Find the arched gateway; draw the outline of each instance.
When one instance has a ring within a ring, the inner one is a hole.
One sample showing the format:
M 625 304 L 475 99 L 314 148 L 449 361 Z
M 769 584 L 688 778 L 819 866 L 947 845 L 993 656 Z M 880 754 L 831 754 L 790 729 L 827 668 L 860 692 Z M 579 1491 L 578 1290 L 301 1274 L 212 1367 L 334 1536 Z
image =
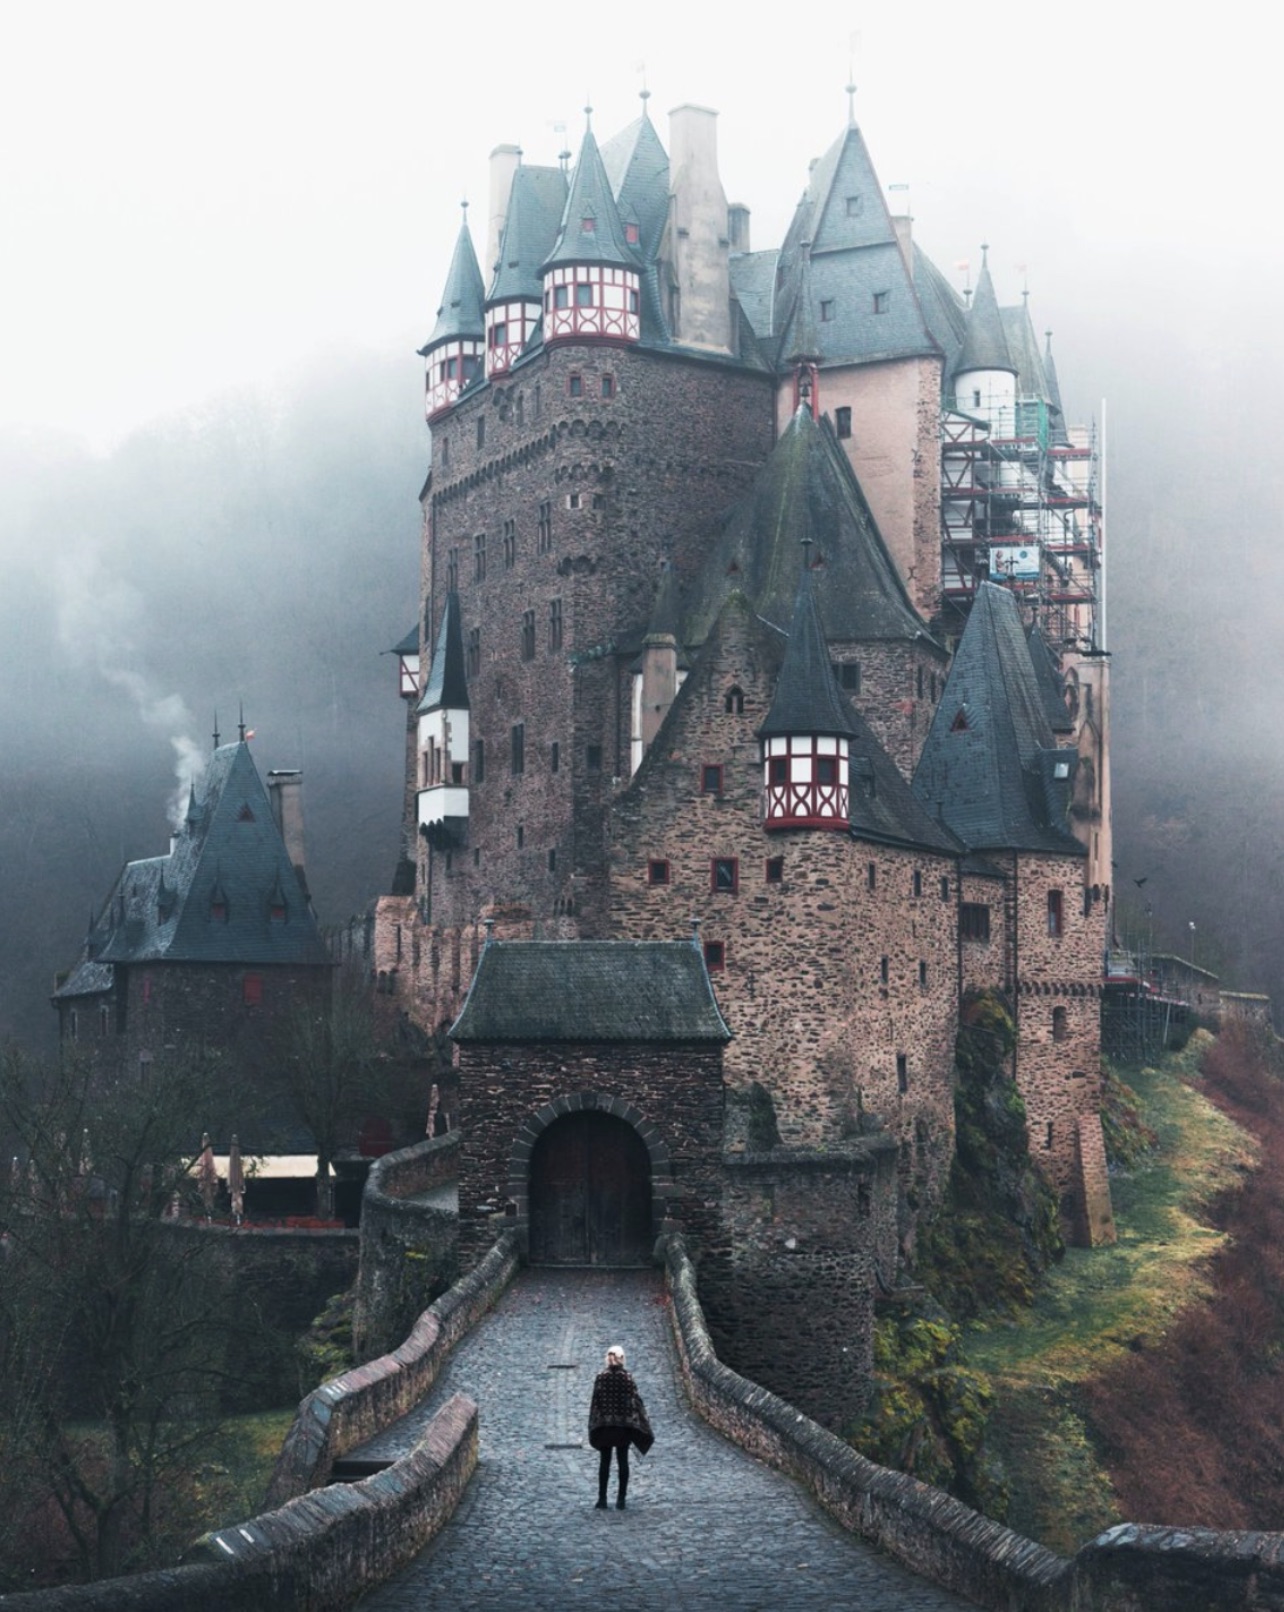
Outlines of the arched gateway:
M 559 1117 L 543 1131 L 532 1149 L 529 1170 L 529 1257 L 532 1265 L 617 1266 L 644 1264 L 649 1260 L 653 1243 L 651 1159 L 645 1142 L 631 1123 L 611 1113 L 590 1109 Z
M 678 942 L 488 942 L 452 1036 L 459 1048 L 461 1155 L 459 1197 L 461 1258 L 471 1261 L 485 1253 L 503 1224 L 525 1229 L 532 1263 L 599 1266 L 646 1263 L 666 1221 L 681 1227 L 697 1246 L 718 1231 L 722 1188 L 723 1047 L 730 1034 L 719 1012 L 699 946 Z

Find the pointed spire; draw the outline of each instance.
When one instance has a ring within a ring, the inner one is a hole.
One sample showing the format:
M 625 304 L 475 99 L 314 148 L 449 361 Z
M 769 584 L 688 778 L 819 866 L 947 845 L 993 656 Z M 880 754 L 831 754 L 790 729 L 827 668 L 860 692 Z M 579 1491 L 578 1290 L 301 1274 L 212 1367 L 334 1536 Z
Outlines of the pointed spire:
M 564 210 L 558 237 L 543 267 L 545 271 L 557 265 L 601 263 L 635 268 L 637 259 L 627 243 L 614 196 L 593 131 L 589 127 L 585 133 Z
M 791 322 L 787 360 L 791 366 L 815 365 L 821 358 L 819 337 L 814 312 L 811 267 L 811 242 L 801 242 L 797 298 Z M 815 418 L 814 404 L 810 410 Z
M 964 340 L 955 367 L 955 373 L 986 371 L 1005 371 L 1015 374 L 1017 369 L 1011 358 L 988 264 L 988 244 L 982 244 L 983 261 L 968 315 Z
M 1051 347 L 1052 331 L 1048 329 L 1045 333 L 1046 346 L 1043 358 L 1043 369 L 1048 391 L 1051 438 L 1055 446 L 1067 446 L 1069 441 L 1065 426 L 1065 416 L 1059 386 L 1059 381 Z
M 467 220 L 468 202 L 461 203 L 463 217 L 433 332 L 421 352 L 421 356 L 442 341 L 464 337 L 481 340 L 484 333 L 483 301 L 484 287 Z
M 435 643 L 433 658 L 422 698 L 417 707 L 417 715 L 441 709 L 468 710 L 469 704 L 463 645 L 459 595 L 452 590 L 447 596 Z
M 758 733 L 759 738 L 801 734 L 852 737 L 858 732 L 852 712 L 835 679 L 812 585 L 811 542 L 809 538 L 802 540 L 803 560 L 790 635 L 771 707 Z

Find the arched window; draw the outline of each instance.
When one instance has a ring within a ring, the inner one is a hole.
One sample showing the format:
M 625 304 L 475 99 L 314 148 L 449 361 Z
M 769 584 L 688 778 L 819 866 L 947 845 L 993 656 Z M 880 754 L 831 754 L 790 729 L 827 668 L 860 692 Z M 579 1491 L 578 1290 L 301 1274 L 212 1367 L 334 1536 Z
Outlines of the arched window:
M 725 695 L 724 706 L 727 714 L 743 715 L 744 711 L 744 691 L 738 686 L 732 686 Z

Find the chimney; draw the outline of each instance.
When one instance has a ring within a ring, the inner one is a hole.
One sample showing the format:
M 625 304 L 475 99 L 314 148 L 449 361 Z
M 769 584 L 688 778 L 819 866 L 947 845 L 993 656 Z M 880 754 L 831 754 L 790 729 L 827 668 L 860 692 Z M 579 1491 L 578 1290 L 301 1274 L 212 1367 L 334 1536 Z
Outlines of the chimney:
M 907 270 L 913 276 L 912 238 L 912 219 L 910 203 L 910 186 L 904 183 L 893 183 L 888 186 L 888 207 L 899 248 Z
M 731 255 L 750 253 L 750 210 L 745 204 L 737 203 L 728 207 L 728 236 Z
M 512 144 L 501 144 L 491 152 L 489 162 L 489 202 L 486 253 L 482 266 L 485 285 L 488 291 L 499 259 L 501 237 L 506 219 L 513 180 L 521 160 L 521 148 Z
M 731 346 L 729 256 L 729 211 L 717 169 L 716 111 L 687 103 L 670 113 L 670 211 L 667 249 L 675 291 L 673 335 L 681 344 L 727 352 Z
M 273 770 L 268 773 L 268 787 L 274 819 L 303 894 L 311 904 L 305 867 L 302 801 L 301 793 L 302 773 L 298 770 Z
M 641 736 L 644 752 L 649 749 L 677 694 L 677 650 L 675 637 L 668 633 L 653 633 L 644 638 L 642 657 Z

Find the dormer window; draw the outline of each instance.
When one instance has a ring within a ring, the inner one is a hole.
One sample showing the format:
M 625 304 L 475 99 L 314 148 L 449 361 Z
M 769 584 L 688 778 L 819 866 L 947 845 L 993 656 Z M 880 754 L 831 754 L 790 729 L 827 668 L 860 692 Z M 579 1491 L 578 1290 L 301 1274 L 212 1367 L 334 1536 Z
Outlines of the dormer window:
M 639 244 L 640 238 L 640 232 L 639 225 L 634 222 L 626 222 L 624 228 L 626 244 L 635 245 Z
M 226 923 L 228 918 L 228 910 L 226 901 L 216 897 L 211 902 L 210 912 L 212 921 Z
M 883 315 L 889 311 L 890 301 L 890 291 L 883 290 L 873 293 L 873 311 L 875 315 Z
M 254 815 L 252 810 L 248 804 L 243 804 L 238 813 L 237 822 L 254 822 Z
M 820 318 L 822 322 L 832 322 L 835 315 L 835 303 L 833 299 L 823 299 L 820 303 Z
M 284 922 L 287 915 L 286 904 L 282 901 L 275 901 L 269 904 L 269 915 L 270 921 L 277 922 Z
M 595 218 L 589 216 L 581 217 L 581 232 L 585 234 L 592 234 L 595 232 L 596 224 Z

